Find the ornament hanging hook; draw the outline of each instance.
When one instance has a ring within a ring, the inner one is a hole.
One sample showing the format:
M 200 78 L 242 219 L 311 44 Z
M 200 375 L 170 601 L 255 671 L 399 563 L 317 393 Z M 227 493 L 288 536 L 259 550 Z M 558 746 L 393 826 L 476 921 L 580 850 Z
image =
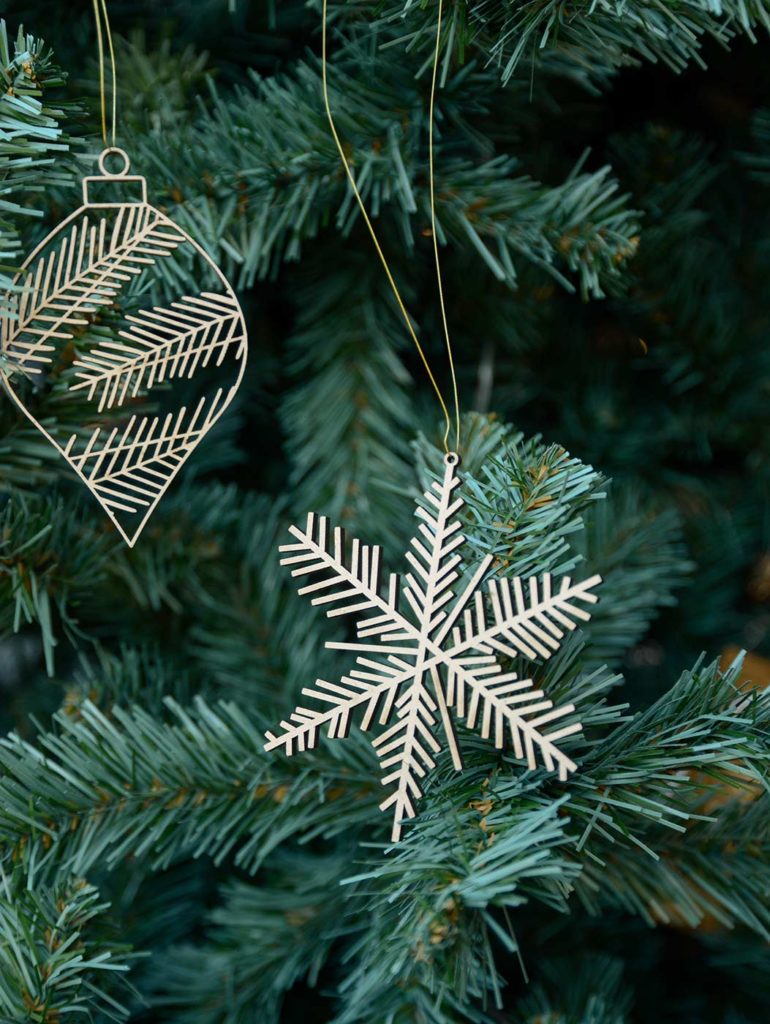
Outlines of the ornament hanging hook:
M 130 160 L 126 151 L 119 147 L 111 146 L 103 150 L 98 159 L 98 168 L 104 178 L 121 178 L 127 176 L 130 168 Z M 105 162 L 111 157 L 119 157 L 122 161 L 122 168 L 115 170 L 109 170 Z

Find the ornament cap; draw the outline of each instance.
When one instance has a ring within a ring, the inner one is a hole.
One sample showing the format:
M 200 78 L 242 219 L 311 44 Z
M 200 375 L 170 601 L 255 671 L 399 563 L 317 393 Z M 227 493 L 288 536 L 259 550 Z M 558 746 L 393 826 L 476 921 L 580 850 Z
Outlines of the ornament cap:
M 99 174 L 83 177 L 83 205 L 102 208 L 121 205 L 148 202 L 146 180 L 142 175 L 129 175 L 130 163 L 129 155 L 121 147 L 106 147 L 99 156 L 98 161 Z M 89 185 L 106 183 L 107 182 L 123 184 L 129 182 L 138 184 L 141 191 L 141 199 L 128 199 L 122 194 L 120 198 L 109 201 L 93 200 L 89 194 Z M 109 170 L 107 161 L 114 157 L 121 162 L 118 170 Z

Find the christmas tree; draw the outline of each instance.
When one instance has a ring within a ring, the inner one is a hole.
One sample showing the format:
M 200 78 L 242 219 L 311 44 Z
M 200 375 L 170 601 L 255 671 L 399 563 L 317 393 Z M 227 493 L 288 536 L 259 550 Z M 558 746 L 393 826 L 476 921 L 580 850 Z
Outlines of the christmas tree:
M 454 0 L 443 10 L 435 107 L 436 230 L 462 410 L 462 581 L 488 563 L 487 579 L 504 591 L 517 577 L 603 578 L 591 616 L 550 656 L 501 658 L 577 723 L 561 744 L 576 770 L 562 777 L 455 718 L 464 771 L 442 750 L 421 783 L 424 794 L 394 844 L 377 755 L 356 718 L 343 742 L 322 735 L 300 757 L 264 747 L 316 679 L 337 680 L 349 667 L 324 641 L 350 642 L 351 625 L 300 599 L 277 550 L 311 511 L 382 547 L 389 568 L 403 573 L 420 494 L 442 478 L 444 425 L 346 177 L 324 112 L 319 0 L 118 0 L 108 4 L 117 68 L 118 138 L 156 207 L 196 241 L 233 284 L 249 330 L 249 362 L 238 395 L 182 469 L 131 549 L 59 454 L 4 393 L 0 402 L 0 712 L 0 1021 L 380 1024 L 700 1022 L 764 1022 L 770 993 L 770 702 L 770 504 L 768 273 L 770 269 L 769 3 L 631 0 L 570 5 Z M 435 277 L 427 146 L 438 2 L 336 0 L 329 6 L 329 97 L 345 154 L 443 393 L 452 392 Z M 32 1 L 5 7 L 0 40 L 0 242 L 4 324 L 11 321 L 27 256 L 81 201 L 80 184 L 101 151 L 100 59 L 92 5 Z M 29 408 L 47 431 L 94 429 L 85 391 L 71 389 L 80 360 L 114 332 L 112 298 L 78 324 L 50 387 L 26 391 Z M 104 407 L 95 425 L 118 427 L 126 410 Z M 16 386 L 20 367 L 4 347 L 0 368 Z M 138 387 L 130 409 L 151 414 L 154 398 Z M 204 286 L 193 273 L 177 284 L 194 297 Z

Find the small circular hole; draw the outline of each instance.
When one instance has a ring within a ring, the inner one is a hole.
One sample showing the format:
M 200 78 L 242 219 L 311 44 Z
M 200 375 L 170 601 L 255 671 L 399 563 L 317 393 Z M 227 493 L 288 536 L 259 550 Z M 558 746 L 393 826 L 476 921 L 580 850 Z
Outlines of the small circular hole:
M 448 452 L 444 457 L 445 464 L 453 467 L 459 465 L 460 461 L 460 457 L 458 453 L 454 452 Z
M 130 166 L 130 161 L 128 155 L 124 150 L 117 147 L 111 147 L 104 150 L 101 154 L 98 161 L 99 169 L 103 176 L 114 177 L 122 177 L 126 175 Z

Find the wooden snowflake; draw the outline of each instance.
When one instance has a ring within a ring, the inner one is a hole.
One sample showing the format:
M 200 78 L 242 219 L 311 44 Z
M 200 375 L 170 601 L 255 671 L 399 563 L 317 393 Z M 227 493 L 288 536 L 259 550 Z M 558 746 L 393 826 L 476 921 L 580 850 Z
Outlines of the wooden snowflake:
M 579 722 L 558 723 L 575 710 L 572 704 L 556 707 L 532 682 L 500 667 L 499 656 L 548 659 L 559 648 L 565 631 L 591 616 L 575 602 L 594 604 L 599 575 L 575 584 L 565 576 L 555 588 L 550 574 L 524 579 L 491 578 L 488 583 L 488 604 L 480 588 L 494 558 L 486 556 L 456 598 L 452 588 L 460 578 L 462 536 L 457 515 L 464 503 L 458 495 L 457 455 L 446 455 L 444 479 L 425 493 L 427 508 L 418 505 L 419 531 L 406 555 L 413 572 L 405 573 L 402 603 L 399 577 L 392 573 L 384 593 L 380 581 L 380 548 L 353 541 L 350 559 L 346 559 L 344 531 L 337 527 L 330 538 L 327 518 L 309 515 L 305 529 L 289 527 L 296 542 L 280 546 L 281 564 L 291 566 L 292 576 L 308 580 L 297 592 L 311 596 L 311 604 L 327 607 L 327 616 L 356 615 L 356 641 L 326 643 L 327 648 L 356 652 L 355 666 L 336 683 L 320 679 L 301 692 L 321 703 L 318 709 L 297 707 L 278 734 L 267 732 L 266 750 L 283 747 L 288 755 L 314 747 L 322 727 L 332 739 L 347 736 L 353 712 L 362 711 L 360 727 L 367 731 L 374 722 L 388 727 L 372 741 L 383 771 L 382 785 L 394 787 L 379 808 L 394 810 L 393 841 L 399 840 L 403 820 L 415 816 L 415 803 L 422 795 L 421 783 L 441 746 L 437 737 L 439 721 L 456 770 L 463 768 L 452 716 L 501 747 L 509 735 L 515 754 L 534 769 L 539 761 L 563 780 L 577 767 L 557 744 L 582 729 Z

